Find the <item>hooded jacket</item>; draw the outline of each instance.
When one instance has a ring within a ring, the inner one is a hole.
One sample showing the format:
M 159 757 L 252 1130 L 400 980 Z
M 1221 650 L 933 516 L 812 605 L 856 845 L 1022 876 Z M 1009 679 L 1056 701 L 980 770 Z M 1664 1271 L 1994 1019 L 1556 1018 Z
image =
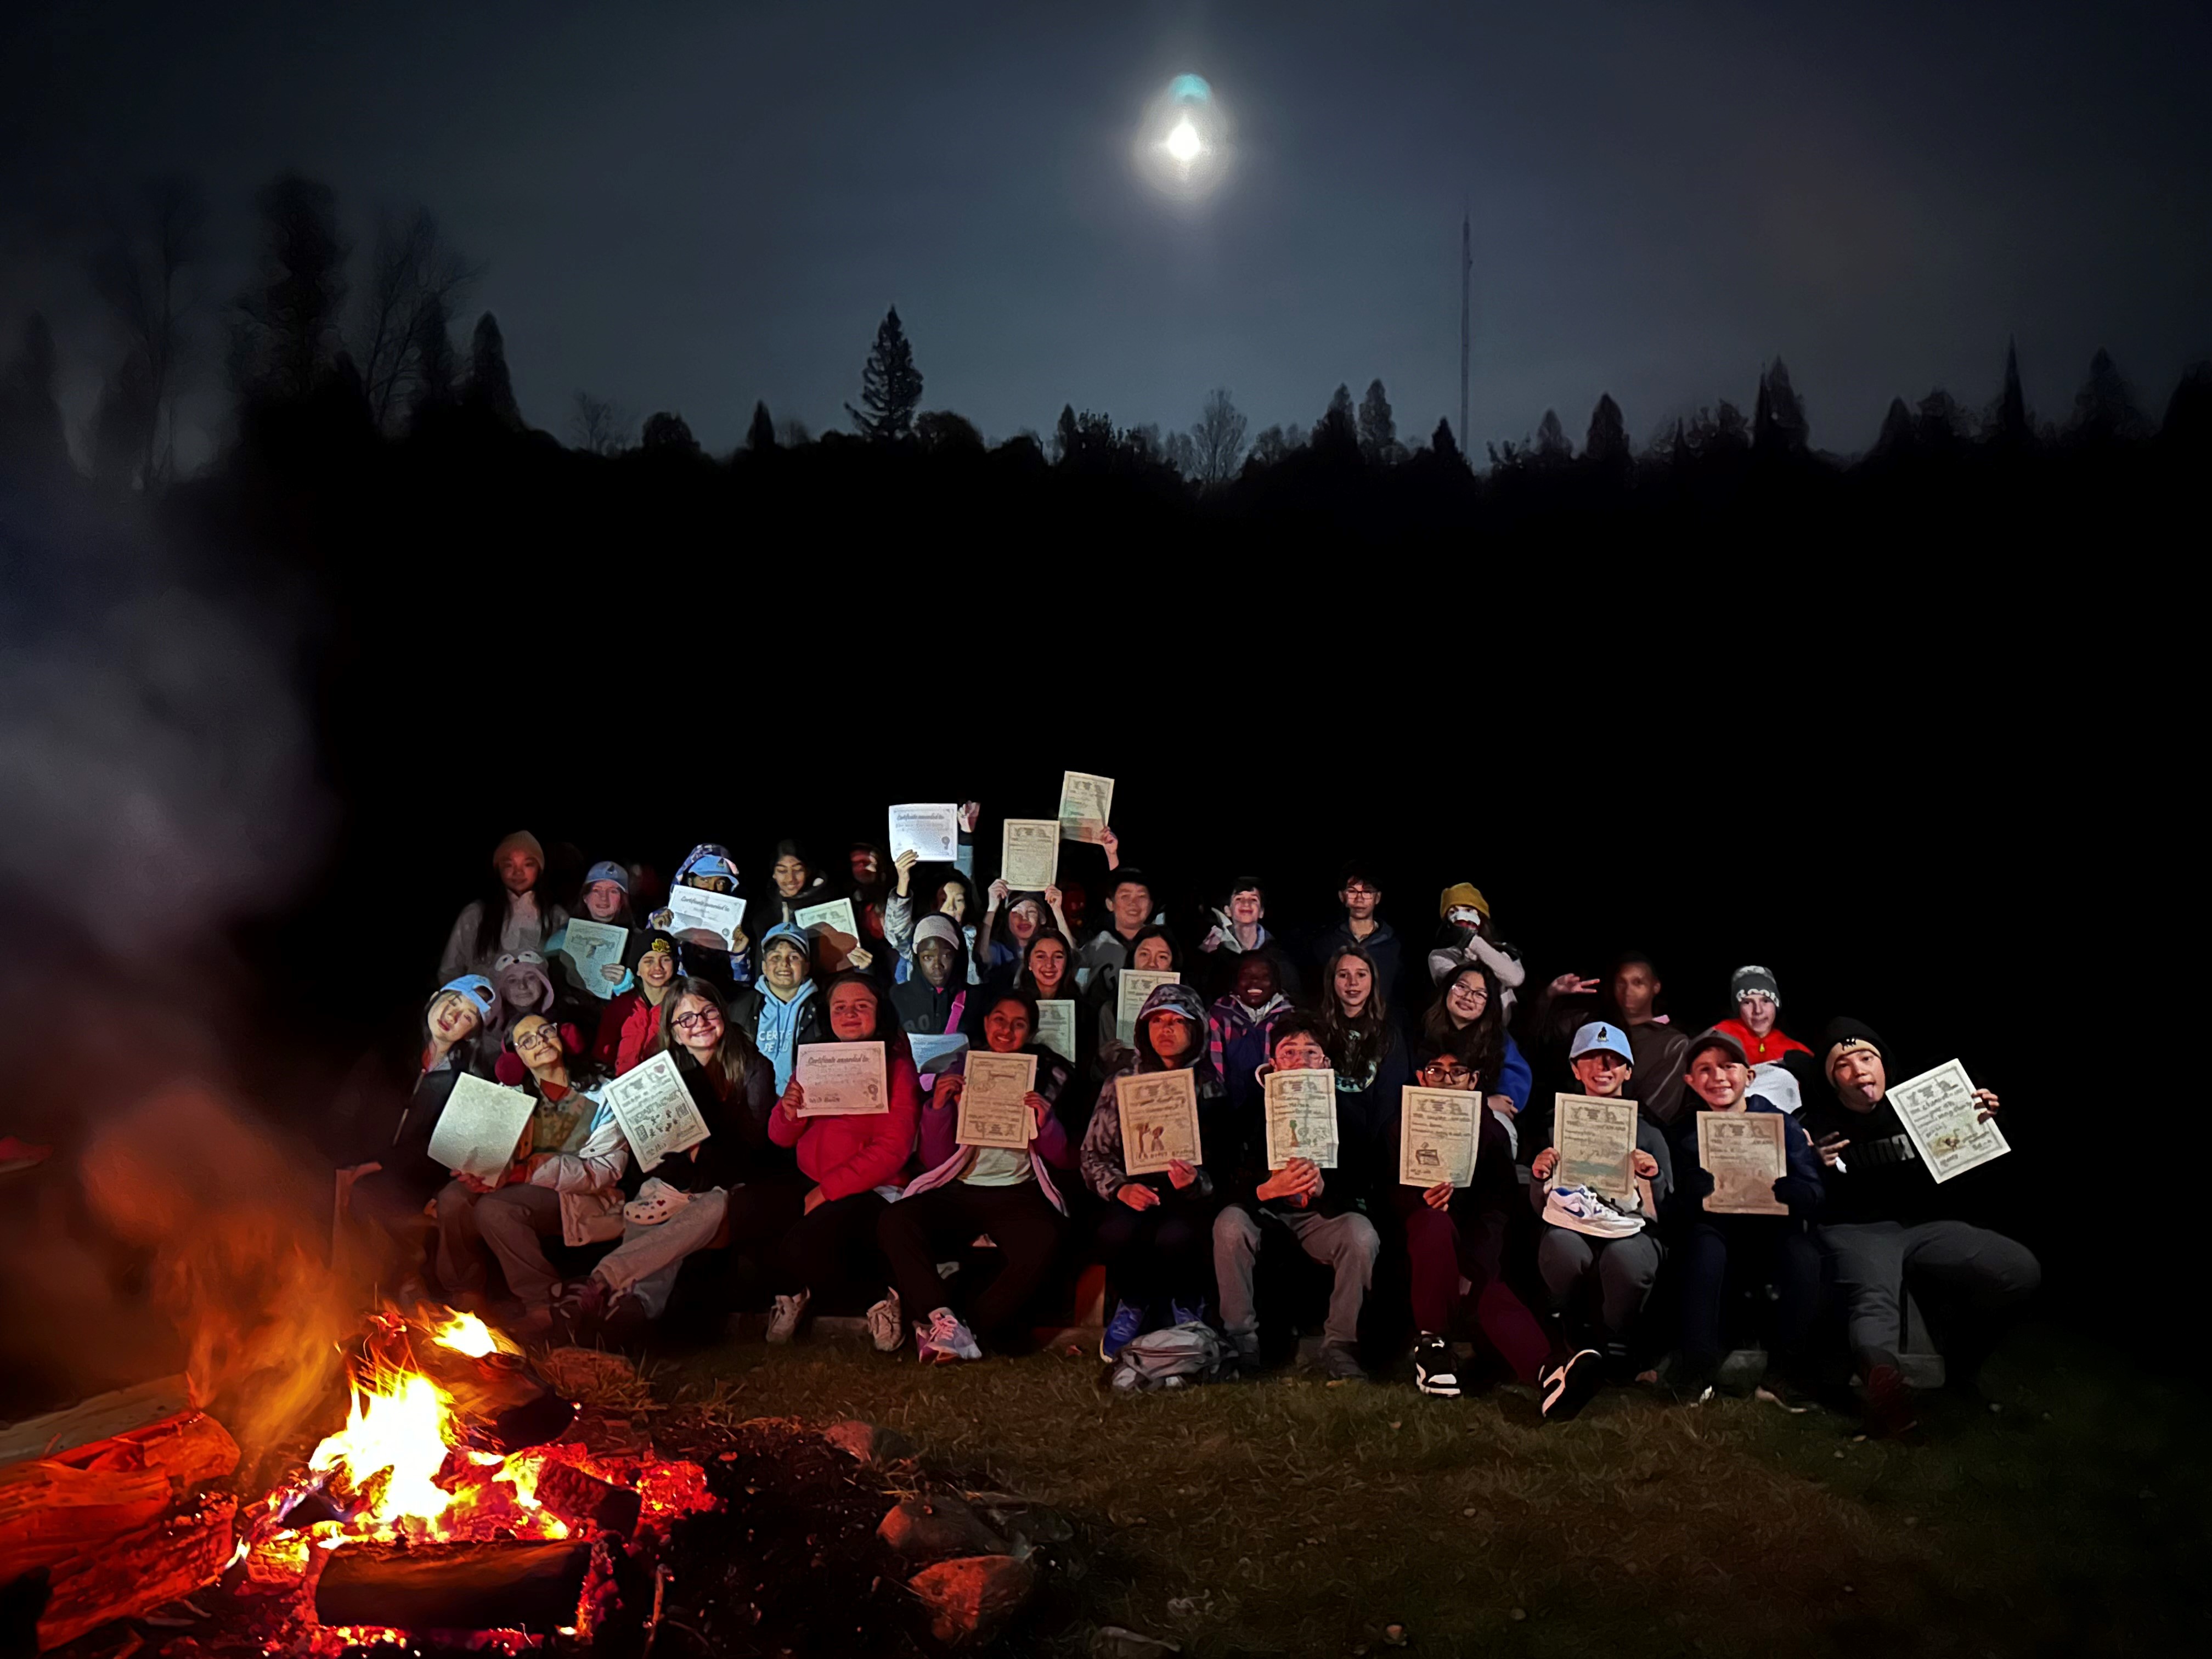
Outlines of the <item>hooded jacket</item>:
M 1778 1026 L 1763 1037 L 1755 1036 L 1742 1020 L 1733 1018 L 1718 1022 L 1713 1029 L 1732 1038 L 1742 1049 L 1748 1065 L 1754 1066 L 1767 1063 L 1784 1063 L 1785 1056 L 1791 1054 L 1810 1056 L 1813 1052 L 1808 1046 L 1784 1034 Z
M 601 1098 L 599 1085 L 573 1084 L 570 1093 L 591 1109 L 577 1115 L 575 1124 L 523 1184 L 552 1189 L 558 1194 L 564 1244 L 574 1247 L 621 1237 L 622 1182 L 629 1160 L 629 1146 L 617 1120 Z M 546 1105 L 541 1094 L 539 1111 L 544 1114 Z
M 1079 1153 L 1079 1165 L 1084 1180 L 1100 1198 L 1111 1200 L 1121 1187 L 1133 1182 L 1150 1187 L 1169 1203 L 1210 1200 L 1215 1183 L 1203 1163 L 1189 1188 L 1177 1189 L 1167 1174 L 1133 1176 L 1127 1171 L 1116 1084 L 1121 1077 L 1170 1070 L 1153 1050 L 1147 1021 L 1160 1012 L 1176 1012 L 1193 1025 L 1194 1087 L 1198 1103 L 1201 1154 L 1210 1137 L 1232 1153 L 1236 1135 L 1225 1112 L 1225 1089 L 1205 1048 L 1205 1007 L 1195 990 L 1182 984 L 1163 984 L 1152 993 L 1139 1011 L 1134 1043 L 1105 1079 L 1098 1093 Z
M 754 958 L 750 941 L 759 935 L 754 926 L 744 925 L 742 930 L 748 937 L 748 948 L 734 952 L 679 940 L 679 963 L 684 974 L 707 978 L 723 992 L 726 1002 L 754 979 Z M 687 878 L 706 859 L 719 859 L 734 872 L 738 866 L 726 848 L 718 843 L 702 843 L 695 847 L 679 866 L 670 884 L 672 893 L 686 884 Z M 666 929 L 671 917 L 665 906 L 651 915 L 653 927 Z M 749 908 L 744 923 L 752 921 Z
M 778 1096 L 791 1082 L 797 1044 L 830 1039 L 825 1007 L 815 981 L 809 977 L 787 1003 L 763 984 L 757 984 L 741 993 L 731 1010 L 731 1018 L 771 1063 Z

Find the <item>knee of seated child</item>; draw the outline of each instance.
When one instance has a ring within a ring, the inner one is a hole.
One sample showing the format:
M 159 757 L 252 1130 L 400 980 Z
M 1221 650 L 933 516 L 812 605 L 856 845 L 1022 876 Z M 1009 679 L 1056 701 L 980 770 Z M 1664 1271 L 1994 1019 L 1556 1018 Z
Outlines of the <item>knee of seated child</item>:
M 1225 1206 L 1216 1216 L 1212 1224 L 1213 1237 L 1218 1243 L 1257 1246 L 1261 1235 L 1257 1223 L 1251 1214 L 1238 1205 Z
M 1352 1212 L 1346 1216 L 1343 1248 L 1348 1254 L 1364 1258 L 1371 1262 L 1380 1253 L 1380 1238 L 1370 1220 L 1364 1215 Z

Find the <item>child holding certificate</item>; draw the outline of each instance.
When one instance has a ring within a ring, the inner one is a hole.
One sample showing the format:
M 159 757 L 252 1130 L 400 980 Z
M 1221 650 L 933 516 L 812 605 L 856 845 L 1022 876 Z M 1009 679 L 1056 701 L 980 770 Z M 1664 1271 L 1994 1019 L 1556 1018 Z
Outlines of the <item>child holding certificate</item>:
M 901 1317 L 910 1319 L 919 1358 L 927 1364 L 981 1358 L 975 1334 L 995 1337 L 1011 1328 L 1051 1267 L 1066 1229 L 1066 1204 L 1052 1170 L 1070 1168 L 1074 1157 L 1054 1106 L 1071 1079 L 1066 1063 L 1036 1042 L 1036 1001 L 1023 991 L 1007 991 L 993 999 L 980 1024 L 986 1053 L 1033 1060 L 1035 1081 L 1020 1103 L 1029 1119 L 1024 1146 L 964 1145 L 960 1137 L 961 1103 L 971 1079 L 962 1073 L 940 1076 L 921 1116 L 919 1143 L 925 1170 L 878 1218 L 878 1237 L 893 1276 L 893 1294 L 870 1313 L 872 1330 L 881 1322 L 902 1339 Z M 954 1312 L 935 1267 L 948 1246 L 957 1252 L 980 1233 L 988 1233 L 998 1249 L 1000 1270 L 970 1304 L 965 1322 Z
M 1106 1080 L 1093 1111 L 1079 1155 L 1082 1176 L 1107 1206 L 1095 1235 L 1095 1246 L 1118 1296 L 1102 1341 L 1101 1356 L 1109 1360 L 1144 1330 L 1164 1302 L 1174 1325 L 1202 1321 L 1211 1233 L 1212 1182 L 1204 1165 L 1176 1159 L 1163 1174 L 1131 1176 L 1127 1165 L 1135 1159 L 1124 1142 L 1116 1082 L 1122 1077 L 1182 1070 L 1190 1073 L 1201 1113 L 1218 1104 L 1224 1091 L 1205 1051 L 1205 1008 L 1197 991 L 1178 982 L 1157 986 L 1138 1012 L 1134 1047 Z
M 1213 1258 L 1224 1328 L 1242 1369 L 1259 1367 L 1258 1317 L 1253 1295 L 1255 1260 L 1267 1245 L 1291 1243 L 1332 1270 L 1332 1291 L 1323 1329 L 1322 1368 L 1333 1380 L 1366 1381 L 1356 1355 L 1358 1323 L 1381 1246 L 1374 1225 L 1356 1206 L 1355 1182 L 1334 1165 L 1323 1168 L 1310 1158 L 1293 1155 L 1271 1169 L 1265 1103 L 1256 1100 L 1231 1120 L 1238 1139 L 1227 1191 L 1228 1202 L 1213 1220 Z M 1269 1039 L 1270 1054 L 1261 1073 L 1331 1071 L 1317 1021 L 1290 1013 L 1274 1023 Z M 1252 958 L 1248 966 L 1268 968 L 1264 958 Z M 1333 1079 L 1322 1086 L 1334 1096 Z
M 1555 1113 L 1553 1141 L 1531 1160 L 1532 1198 L 1540 1207 L 1543 1224 L 1535 1259 L 1551 1306 L 1556 1362 L 1542 1378 L 1544 1413 L 1547 1419 L 1572 1416 L 1595 1395 L 1607 1369 L 1625 1373 L 1632 1341 L 1664 1254 L 1652 1224 L 1672 1190 L 1671 1158 L 1667 1141 L 1625 1092 L 1633 1070 L 1629 1036 L 1611 1022 L 1589 1022 L 1578 1030 L 1570 1046 L 1570 1067 L 1585 1100 L 1626 1104 L 1626 1135 L 1606 1190 L 1581 1179 L 1553 1188 L 1550 1183 L 1563 1164 L 1561 1142 L 1571 1136 L 1570 1175 L 1579 1176 L 1585 1164 L 1613 1158 L 1615 1138 L 1599 1123 L 1604 1113 Z
M 1425 1189 L 1399 1182 L 1391 1189 L 1409 1261 L 1412 1306 L 1418 1333 L 1414 1355 L 1416 1387 L 1425 1395 L 1456 1399 L 1463 1391 L 1448 1338 L 1461 1307 L 1471 1304 L 1477 1328 L 1516 1381 L 1535 1382 L 1545 1368 L 1550 1348 L 1543 1327 L 1503 1276 L 1504 1255 L 1522 1196 L 1506 1125 L 1494 1111 L 1484 1110 L 1478 1117 L 1478 1146 L 1473 1184 L 1457 1188 L 1446 1181 Z M 1416 1080 L 1425 1089 L 1474 1091 L 1482 1078 L 1454 1048 L 1443 1048 L 1423 1053 Z
M 861 970 L 849 970 L 832 977 L 823 994 L 833 1042 L 882 1044 L 884 1110 L 842 1115 L 805 1115 L 804 1050 L 768 1127 L 775 1144 L 795 1150 L 799 1169 L 813 1184 L 804 1196 L 804 1219 L 787 1235 L 775 1275 L 780 1284 L 767 1333 L 769 1342 L 789 1342 L 815 1290 L 842 1280 L 871 1285 L 886 1282 L 876 1235 L 885 1199 L 875 1189 L 897 1182 L 914 1151 L 920 1107 L 918 1079 L 908 1046 L 879 987 Z
M 1821 1267 L 1808 1227 L 1824 1196 L 1820 1160 L 1799 1123 L 1765 1098 L 1748 1092 L 1753 1077 L 1743 1048 L 1729 1031 L 1717 1027 L 1692 1040 L 1686 1051 L 1686 1085 L 1697 1107 L 1677 1129 L 1674 1163 L 1679 1179 L 1670 1213 L 1674 1247 L 1680 1255 L 1680 1370 L 1668 1380 L 1679 1397 L 1696 1401 L 1708 1396 L 1725 1351 L 1723 1329 L 1727 1290 L 1731 1282 L 1751 1288 L 1765 1328 L 1762 1332 L 1778 1381 L 1794 1377 L 1802 1365 L 1802 1350 L 1816 1309 Z M 1765 1115 L 1778 1120 L 1787 1170 L 1747 1201 L 1768 1197 L 1788 1212 L 1776 1215 L 1733 1207 L 1745 1200 L 1717 1188 L 1716 1177 L 1700 1154 L 1699 1116 L 1705 1113 Z M 1771 1301 L 1756 1292 L 1771 1290 Z
M 1897 1433 L 1911 1425 L 1914 1418 L 1899 1364 L 1905 1290 L 1940 1303 L 1948 1319 L 1943 1349 L 1947 1386 L 1971 1395 L 1981 1362 L 2039 1285 L 2040 1267 L 2032 1251 L 2009 1237 L 1958 1218 L 1891 1096 L 1889 1052 L 1874 1029 L 1856 1019 L 1832 1020 L 1819 1046 L 1826 1088 L 1805 1103 L 1802 1115 L 1825 1166 L 1826 1197 L 1815 1237 L 1831 1267 L 1837 1293 L 1844 1306 L 1850 1346 L 1864 1382 L 1869 1425 L 1877 1433 Z M 1976 1118 L 1985 1121 L 1999 1109 L 1996 1095 L 1980 1088 L 1970 1097 Z

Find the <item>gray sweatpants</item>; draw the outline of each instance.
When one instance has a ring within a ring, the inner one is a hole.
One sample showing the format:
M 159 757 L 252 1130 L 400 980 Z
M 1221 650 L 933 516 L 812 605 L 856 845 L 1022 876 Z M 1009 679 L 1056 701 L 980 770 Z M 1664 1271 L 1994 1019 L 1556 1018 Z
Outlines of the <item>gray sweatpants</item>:
M 1599 1238 L 1553 1224 L 1546 1224 L 1537 1247 L 1536 1263 L 1553 1312 L 1566 1312 L 1577 1297 L 1578 1288 L 1594 1269 L 1598 1283 L 1599 1319 L 1603 1337 L 1611 1341 L 1624 1341 L 1648 1299 L 1662 1261 L 1662 1250 L 1650 1227 L 1625 1237 Z
M 1264 1220 L 1233 1204 L 1218 1213 L 1212 1229 L 1213 1256 L 1224 1327 L 1233 1345 L 1249 1350 L 1256 1340 L 1257 1316 L 1254 1304 L 1254 1267 L 1268 1225 L 1285 1230 L 1309 1257 L 1332 1267 L 1334 1280 L 1323 1333 L 1325 1342 L 1351 1344 L 1357 1340 L 1358 1321 L 1380 1249 L 1377 1233 L 1365 1216 L 1352 1211 L 1333 1217 L 1267 1210 Z
M 500 1263 L 513 1296 L 528 1307 L 542 1307 L 551 1301 L 556 1279 L 541 1240 L 562 1235 L 559 1193 L 550 1188 L 520 1184 L 501 1188 L 477 1199 L 473 1212 L 475 1228 Z
M 623 1242 L 594 1266 L 592 1273 L 616 1291 L 627 1290 L 637 1298 L 647 1317 L 657 1318 L 663 1313 L 684 1258 L 710 1243 L 723 1221 L 727 1198 L 720 1188 L 698 1193 L 660 1223 L 643 1225 L 624 1219 Z
M 2002 1235 L 1956 1220 L 1940 1220 L 1909 1225 L 1897 1221 L 1832 1224 L 1817 1227 L 1815 1236 L 1832 1262 L 1835 1287 L 1845 1307 L 1849 1343 L 1864 1376 L 1875 1364 L 1896 1365 L 1904 1334 L 1903 1293 L 1909 1284 L 1934 1290 L 1943 1310 L 1966 1315 L 1946 1348 L 1947 1370 L 1960 1382 L 1970 1380 L 2009 1316 L 2028 1299 L 2040 1285 L 2040 1265 L 2028 1249 Z

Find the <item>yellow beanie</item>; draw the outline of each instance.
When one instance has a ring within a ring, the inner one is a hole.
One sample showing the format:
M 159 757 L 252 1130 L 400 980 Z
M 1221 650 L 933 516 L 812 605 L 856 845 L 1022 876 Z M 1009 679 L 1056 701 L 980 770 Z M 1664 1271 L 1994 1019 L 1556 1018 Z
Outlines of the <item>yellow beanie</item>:
M 1439 899 L 1439 918 L 1447 917 L 1453 908 L 1466 906 L 1476 909 L 1487 920 L 1491 915 L 1490 906 L 1481 892 L 1470 883 L 1458 883 L 1444 889 Z

